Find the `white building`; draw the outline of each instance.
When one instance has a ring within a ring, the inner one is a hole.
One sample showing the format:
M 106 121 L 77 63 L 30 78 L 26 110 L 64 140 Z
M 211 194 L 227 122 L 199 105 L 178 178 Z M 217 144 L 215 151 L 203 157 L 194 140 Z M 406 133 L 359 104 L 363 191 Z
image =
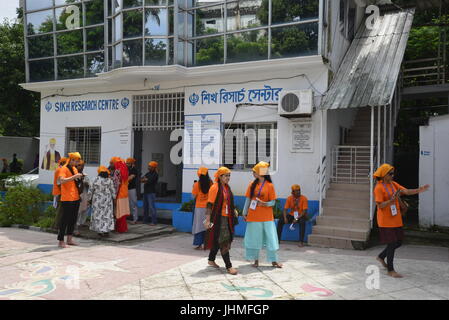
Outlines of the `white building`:
M 246 188 L 253 178 L 250 169 L 259 160 L 270 161 L 277 195 L 283 203 L 290 193 L 290 185 L 298 183 L 309 200 L 310 211 L 317 213 L 321 202 L 321 215 L 309 241 L 326 246 L 349 247 L 352 241 L 364 242 L 368 236 L 373 216 L 370 212 L 370 172 L 379 162 L 391 159 L 391 144 L 397 106 L 396 83 L 414 11 L 382 13 L 377 19 L 381 22 L 369 28 L 365 21 L 365 7 L 360 7 L 353 1 L 306 0 L 297 12 L 273 10 L 268 18 L 270 0 L 197 2 L 189 0 L 150 1 L 152 6 L 144 6 L 141 1 L 102 0 L 76 1 L 32 0 L 25 3 L 27 78 L 24 88 L 41 93 L 41 155 L 50 138 L 57 139 L 56 149 L 64 154 L 78 150 L 87 162 L 86 173 L 94 175 L 99 164 L 107 165 L 112 156 L 135 157 L 143 174 L 149 161 L 156 160 L 161 164 L 160 181 L 166 183 L 167 198 L 176 205 L 167 205 L 162 198 L 158 204 L 159 208 L 172 208 L 191 198 L 190 192 L 200 163 L 176 162 L 179 149 L 195 158 L 213 141 L 208 139 L 197 149 L 198 130 L 193 123 L 200 123 L 203 129 L 242 129 L 276 130 L 266 143 L 266 157 L 258 157 L 254 163 L 243 156 L 243 163 L 225 163 L 226 152 L 237 152 L 237 145 L 227 148 L 222 139 L 215 140 L 219 146 L 213 157 L 220 163 L 209 165 L 211 176 L 217 167 L 226 164 L 233 168 L 231 186 L 241 207 Z M 253 6 L 250 12 L 261 12 L 256 24 L 238 23 L 224 10 L 221 27 L 212 33 L 205 32 L 203 14 L 217 6 L 235 10 L 237 2 Z M 53 180 L 53 171 L 40 170 L 40 185 L 48 191 Z M 176 128 L 192 133 L 192 139 L 177 137 Z M 278 112 L 278 104 L 292 110 L 287 118 Z M 299 117 L 298 112 L 311 104 L 312 109 Z M 253 150 L 251 143 L 243 142 L 242 150 Z M 281 100 L 291 90 L 293 100 Z

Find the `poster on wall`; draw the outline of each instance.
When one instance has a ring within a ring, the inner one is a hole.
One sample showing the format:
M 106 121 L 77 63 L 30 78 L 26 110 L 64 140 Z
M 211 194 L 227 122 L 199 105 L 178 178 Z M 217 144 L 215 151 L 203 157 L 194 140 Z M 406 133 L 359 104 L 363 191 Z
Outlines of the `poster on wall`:
M 313 152 L 313 128 L 311 119 L 299 119 L 291 122 L 291 134 L 292 140 L 291 151 L 296 153 L 301 152 Z
M 159 177 L 162 178 L 164 175 L 164 154 L 162 153 L 152 153 L 151 160 L 152 161 L 156 161 L 158 164 L 158 169 L 157 167 Z
M 218 169 L 221 159 L 221 114 L 200 114 L 196 115 L 185 115 L 184 143 L 183 154 L 184 169 L 197 169 L 202 166 L 206 166 L 210 169 Z
M 45 147 L 44 146 L 43 158 L 41 164 L 41 169 L 49 171 L 54 171 L 58 167 L 58 163 L 61 158 L 61 152 L 60 154 L 61 146 L 57 147 L 57 142 L 56 138 L 51 137 Z

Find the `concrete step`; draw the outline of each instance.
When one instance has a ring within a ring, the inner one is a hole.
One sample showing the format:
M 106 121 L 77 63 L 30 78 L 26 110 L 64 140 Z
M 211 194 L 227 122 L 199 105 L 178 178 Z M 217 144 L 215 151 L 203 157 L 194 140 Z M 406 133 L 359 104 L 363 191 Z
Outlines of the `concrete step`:
M 345 199 L 335 198 L 325 197 L 327 198 L 323 200 L 323 206 L 326 207 L 336 207 L 344 209 L 353 209 L 364 210 L 369 209 L 369 199 L 368 201 L 363 199 L 355 199 L 349 200 Z
M 356 229 L 344 227 L 325 226 L 321 225 L 317 225 L 313 227 L 313 234 L 326 236 L 333 237 L 337 237 L 354 240 L 361 241 L 367 241 L 369 234 L 369 229 Z
M 338 216 L 326 215 L 322 214 L 324 215 L 317 216 L 316 223 L 317 221 L 317 225 L 327 226 L 342 227 L 346 228 L 363 229 L 370 229 L 370 219 L 352 218 Z
M 326 193 L 326 199 L 334 198 L 341 199 L 351 200 L 353 199 L 364 200 L 369 201 L 370 197 L 369 191 L 349 190 L 340 190 L 328 189 Z
M 324 215 L 337 216 L 349 218 L 365 219 L 369 219 L 370 216 L 369 211 L 369 206 L 368 209 L 351 208 L 347 208 L 335 207 L 323 205 L 323 213 Z
M 343 249 L 354 249 L 351 239 L 349 239 L 338 237 L 329 236 L 316 234 L 310 234 L 308 237 L 308 244 L 312 246 L 321 247 Z
M 369 178 L 367 175 L 366 178 L 356 178 L 350 179 L 349 177 L 345 176 L 337 176 L 336 178 L 332 178 L 332 183 L 346 184 L 363 185 L 369 185 Z
M 368 184 L 358 185 L 360 184 L 355 184 L 337 183 L 330 183 L 329 190 L 349 191 L 359 191 L 370 192 L 370 185 Z

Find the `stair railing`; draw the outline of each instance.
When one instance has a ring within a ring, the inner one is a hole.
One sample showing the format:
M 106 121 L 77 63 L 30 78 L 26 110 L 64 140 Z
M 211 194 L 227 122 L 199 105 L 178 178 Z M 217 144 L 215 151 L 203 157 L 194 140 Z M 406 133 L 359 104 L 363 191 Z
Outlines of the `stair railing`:
M 319 213 L 317 214 L 321 215 L 322 213 L 322 202 L 324 198 L 324 194 L 326 190 L 326 168 L 327 170 L 326 161 L 326 155 L 324 155 L 322 159 L 321 163 L 318 167 L 316 172 L 318 177 L 318 182 L 317 184 L 318 188 L 317 192 L 319 193 Z
M 348 183 L 352 184 L 361 183 L 366 183 L 366 171 L 369 172 L 370 152 L 370 146 L 346 146 L 338 145 L 333 147 L 331 156 L 332 160 L 331 173 L 331 181 L 337 183 Z

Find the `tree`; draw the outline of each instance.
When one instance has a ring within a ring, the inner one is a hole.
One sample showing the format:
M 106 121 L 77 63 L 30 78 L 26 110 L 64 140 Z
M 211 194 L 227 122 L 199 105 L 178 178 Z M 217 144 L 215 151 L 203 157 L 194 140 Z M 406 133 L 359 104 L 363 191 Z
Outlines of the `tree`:
M 18 22 L 14 23 L 6 20 L 0 24 L 0 135 L 17 136 L 39 136 L 40 99 L 38 94 L 23 89 L 19 84 L 25 82 L 25 64 L 24 45 L 23 24 Z

